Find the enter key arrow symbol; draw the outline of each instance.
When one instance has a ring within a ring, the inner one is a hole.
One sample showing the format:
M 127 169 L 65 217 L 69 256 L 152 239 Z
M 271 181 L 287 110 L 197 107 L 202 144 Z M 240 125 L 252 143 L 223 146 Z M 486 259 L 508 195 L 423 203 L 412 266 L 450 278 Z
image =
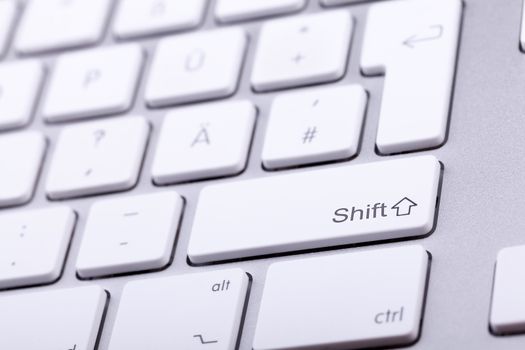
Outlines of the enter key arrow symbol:
M 440 39 L 443 35 L 444 31 L 444 27 L 441 25 L 431 25 L 422 33 L 410 36 L 410 37 L 403 41 L 403 45 L 404 45 L 410 48 L 415 48 L 416 44 L 423 42 L 435 40 Z

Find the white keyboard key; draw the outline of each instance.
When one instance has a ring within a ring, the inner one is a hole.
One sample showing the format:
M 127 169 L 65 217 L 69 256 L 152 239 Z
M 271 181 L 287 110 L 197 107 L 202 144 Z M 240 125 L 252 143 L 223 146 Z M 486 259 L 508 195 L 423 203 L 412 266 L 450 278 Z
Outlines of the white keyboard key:
M 251 79 L 253 87 L 258 91 L 264 91 L 333 81 L 342 77 L 346 70 L 346 66 L 353 29 L 352 17 L 349 11 L 341 10 L 305 16 L 282 19 L 270 21 L 264 24 L 261 31 Z
M 417 157 L 269 177 L 245 181 L 208 186 L 202 190 L 196 210 L 188 251 L 189 260 L 197 264 L 332 246 L 427 235 L 434 227 L 441 169 L 439 161 L 433 156 Z
M 249 280 L 248 275 L 239 269 L 231 269 L 172 277 L 134 281 L 127 284 L 124 289 L 108 350 L 180 349 L 191 350 L 211 349 L 216 350 L 235 350 L 243 313 L 243 309 L 248 292 Z
M 48 0 L 44 1 L 38 0 L 33 0 L 28 2 L 22 18 L 15 42 L 15 48 L 19 53 L 30 54 L 46 51 L 84 46 L 96 43 L 102 38 L 111 7 L 112 0 Z
M 46 141 L 43 135 L 34 131 L 29 131 L 25 132 L 0 135 L 0 162 L 2 170 L 0 173 L 0 207 L 23 204 L 27 202 L 31 199 L 39 174 L 46 147 Z
M 59 199 L 125 190 L 134 186 L 138 178 L 149 133 L 149 125 L 143 117 L 124 117 L 104 121 L 79 124 L 62 129 L 55 150 L 47 178 L 46 189 L 48 196 L 53 199 Z
M 306 5 L 306 0 L 252 0 L 248 1 L 244 0 L 218 0 L 215 9 L 215 17 L 221 22 L 231 22 L 266 17 L 295 12 L 301 10 Z
M 39 210 L 10 212 L 0 215 L 0 225 L 1 229 L 0 240 L 0 289 L 42 284 L 51 283 L 57 280 L 61 274 L 76 218 L 74 213 L 69 207 L 53 207 Z
M 334 6 L 351 4 L 367 2 L 375 1 L 373 0 L 320 0 L 321 4 L 324 6 Z
M 516 246 L 503 249 L 499 252 L 497 259 L 495 277 L 492 295 L 492 304 L 490 316 L 490 327 L 493 332 L 497 334 L 506 334 L 521 333 L 525 332 L 525 271 L 523 267 L 525 266 L 525 246 Z
M 4 0 L 0 2 L 0 57 L 6 52 L 11 35 L 15 20 L 17 11 L 17 4 L 15 0 Z
M 358 349 L 373 347 L 408 345 L 417 340 L 422 316 L 429 261 L 428 253 L 419 245 L 385 249 L 284 262 L 271 265 L 268 271 L 259 314 L 253 348 L 254 350 L 331 349 L 337 350 Z
M 296 92 L 280 95 L 274 100 L 270 113 L 269 123 L 267 128 L 262 158 L 264 166 L 269 169 L 273 169 L 343 159 L 349 159 L 357 154 L 367 100 L 367 94 L 361 86 L 355 85 L 349 85 Z
M 386 74 L 377 137 L 377 148 L 383 155 L 438 147 L 445 142 L 452 92 L 462 8 L 461 0 L 401 0 L 378 3 L 370 9 L 367 21 L 362 56 L 362 69 L 365 74 Z
M 88 278 L 163 268 L 170 262 L 183 206 L 183 199 L 175 192 L 161 192 L 152 194 L 112 199 L 96 202 L 90 209 L 76 266 L 78 275 L 82 278 Z
M 155 184 L 165 184 L 239 174 L 245 168 L 246 164 L 255 122 L 256 110 L 252 103 L 246 101 L 219 103 L 181 109 L 176 110 L 167 115 L 163 125 L 153 165 L 152 173 Z
M 225 97 L 233 94 L 236 90 L 247 44 L 247 34 L 240 28 L 226 28 L 194 34 L 165 38 L 158 43 L 146 89 L 146 100 L 149 105 L 155 107 Z
M 129 109 L 132 104 L 143 62 L 143 52 L 138 44 L 128 44 L 98 49 L 87 50 L 61 56 L 58 60 L 53 73 L 43 109 L 43 115 L 50 122 L 62 121 L 123 112 Z
M 106 292 L 97 285 L 77 288 L 9 295 L 0 297 L 0 328 L 2 332 L 0 339 L 0 349 L 15 350 L 94 350 L 97 343 L 97 339 L 101 326 L 108 297 Z
M 115 21 L 114 30 L 115 34 L 120 38 L 125 39 L 189 29 L 197 27 L 201 23 L 207 4 L 207 0 L 122 0 L 119 5 Z
M 42 84 L 44 76 L 44 70 L 42 64 L 37 61 L 29 60 L 25 61 L 17 61 L 0 65 L 0 130 L 10 129 L 25 126 L 30 122 Z

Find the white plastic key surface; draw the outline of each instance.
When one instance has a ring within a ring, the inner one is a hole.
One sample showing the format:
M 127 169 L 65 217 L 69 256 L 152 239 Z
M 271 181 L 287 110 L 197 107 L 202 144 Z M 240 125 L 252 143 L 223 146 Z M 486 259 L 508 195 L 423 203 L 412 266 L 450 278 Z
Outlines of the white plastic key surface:
M 2 332 L 0 339 L 0 348 L 12 350 L 94 350 L 96 345 L 108 296 L 104 290 L 97 286 L 88 286 L 78 288 L 64 289 L 0 296 L 0 328 Z
M 353 29 L 353 21 L 350 12 L 346 10 L 341 10 L 275 20 L 266 22 L 262 27 L 255 58 L 251 81 L 256 91 L 264 91 L 333 81 L 343 76 L 346 66 Z
M 522 266 L 525 266 L 525 246 L 516 246 L 503 249 L 498 253 L 494 283 L 492 295 L 492 303 L 490 317 L 490 326 L 492 331 L 497 334 L 509 334 L 525 332 L 525 271 Z
M 226 28 L 216 30 L 165 38 L 160 41 L 156 50 L 146 88 L 145 96 L 148 104 L 154 107 L 225 97 L 231 95 L 236 90 L 247 44 L 247 35 L 241 28 Z
M 137 181 L 149 133 L 149 124 L 143 117 L 133 116 L 80 124 L 63 128 L 58 139 L 47 177 L 46 190 L 49 197 L 53 199 L 59 199 L 130 189 Z
M 175 31 L 189 29 L 196 27 L 202 20 L 208 0 L 124 0 L 120 2 L 115 20 L 114 31 L 119 38 L 126 39 Z
M 43 115 L 50 122 L 69 120 L 123 112 L 130 108 L 134 97 L 143 61 L 143 52 L 138 44 L 128 44 L 98 49 L 87 50 L 61 56 L 58 60 L 51 78 L 50 84 L 43 108 Z
M 44 70 L 42 64 L 35 60 L 22 60 L 11 63 L 7 63 L 0 65 L 0 130 L 3 130 L 21 127 L 28 124 L 31 119 L 37 100 L 44 77 Z
M 441 146 L 445 140 L 449 114 L 455 69 L 462 8 L 461 0 L 398 0 L 379 3 L 371 7 L 367 18 L 361 64 L 363 72 L 368 75 L 385 74 L 385 81 L 376 144 L 380 154 L 390 154 L 424 149 Z
M 324 6 L 334 6 L 351 4 L 365 2 L 370 2 L 375 0 L 320 0 L 321 4 Z
M 250 101 L 235 101 L 233 102 L 216 103 L 176 110 L 168 114 L 163 124 L 152 171 L 153 178 L 156 184 L 165 184 L 239 174 L 245 167 L 248 156 L 255 121 L 256 109 Z
M 50 283 L 58 279 L 61 274 L 75 221 L 75 214 L 69 207 L 51 207 L 42 209 L 11 212 L 0 215 L 0 289 Z
M 215 15 L 218 20 L 222 22 L 231 22 L 245 20 L 290 13 L 298 11 L 304 7 L 306 3 L 306 0 L 252 0 L 248 1 L 244 0 L 218 0 L 216 6 L 215 11 Z
M 78 275 L 83 278 L 87 278 L 154 269 L 159 269 L 166 266 L 171 259 L 173 249 L 183 206 L 183 200 L 175 191 L 157 193 L 112 199 L 96 202 L 91 208 L 87 221 L 76 266 Z
M 31 199 L 39 174 L 46 147 L 46 141 L 44 137 L 41 133 L 34 131 L 28 131 L 17 133 L 0 135 L 0 162 L 1 166 L 0 177 L 0 208 L 3 207 L 22 204 L 27 202 Z
M 109 346 L 109 350 L 177 349 L 192 350 L 210 349 L 215 350 L 232 350 L 236 348 L 249 281 L 248 275 L 239 269 L 232 269 L 171 277 L 136 281 L 128 283 L 124 288 Z
M 428 254 L 421 246 L 408 246 L 404 247 L 384 249 L 299 260 L 273 264 L 268 271 L 258 318 L 253 350 L 329 349 L 341 350 L 402 345 L 407 345 L 415 341 L 418 337 L 423 307 L 429 259 Z
M 266 134 L 262 156 L 264 166 L 269 169 L 273 169 L 349 158 L 356 155 L 358 149 L 367 101 L 367 94 L 361 86 L 355 85 L 312 89 L 280 95 L 273 102 Z
M 17 9 L 17 4 L 16 0 L 4 0 L 0 2 L 0 58 L 6 52 L 12 31 L 13 26 L 15 21 Z
M 29 1 L 22 17 L 15 41 L 15 49 L 21 54 L 30 54 L 53 50 L 84 46 L 96 43 L 102 37 L 112 5 L 112 0 L 45 0 Z
M 340 245 L 425 235 L 431 232 L 434 226 L 441 169 L 439 161 L 433 156 L 417 157 L 335 168 L 209 186 L 202 189 L 196 210 L 188 250 L 189 259 L 197 264 Z

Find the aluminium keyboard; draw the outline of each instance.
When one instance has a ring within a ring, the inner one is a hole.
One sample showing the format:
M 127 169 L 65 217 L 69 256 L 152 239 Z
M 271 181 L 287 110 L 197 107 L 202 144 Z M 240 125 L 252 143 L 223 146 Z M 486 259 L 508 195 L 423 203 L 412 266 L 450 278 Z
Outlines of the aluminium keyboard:
M 523 106 L 525 48 L 521 0 L 383 0 L 0 0 L 0 349 L 25 350 L 253 349 L 258 350 L 395 348 L 434 349 L 522 349 L 525 344 L 525 305 L 523 215 Z

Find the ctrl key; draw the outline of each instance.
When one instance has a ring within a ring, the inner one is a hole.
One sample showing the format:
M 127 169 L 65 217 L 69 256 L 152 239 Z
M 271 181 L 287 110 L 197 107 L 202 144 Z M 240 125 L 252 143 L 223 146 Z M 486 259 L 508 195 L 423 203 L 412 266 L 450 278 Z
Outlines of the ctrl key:
M 321 257 L 272 264 L 268 272 L 253 345 L 253 350 L 328 349 L 341 350 L 408 345 L 417 341 L 419 335 L 429 264 L 429 256 L 425 249 L 418 245 L 391 248 Z
M 98 286 L 88 286 L 76 288 L 8 295 L 0 297 L 0 349 L 19 350 L 93 350 L 96 345 L 108 299 L 108 293 Z

